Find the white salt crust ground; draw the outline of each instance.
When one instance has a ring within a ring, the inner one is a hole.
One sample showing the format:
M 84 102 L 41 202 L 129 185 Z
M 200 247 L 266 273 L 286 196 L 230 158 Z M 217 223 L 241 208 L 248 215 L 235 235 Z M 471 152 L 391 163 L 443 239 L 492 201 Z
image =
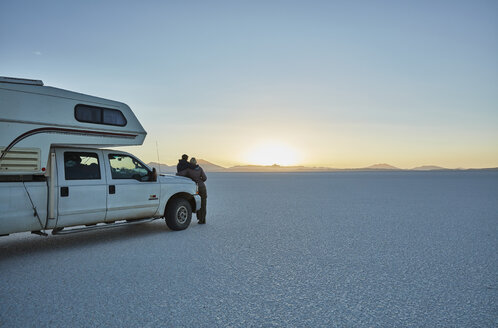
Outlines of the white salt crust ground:
M 368 173 L 276 174 L 208 174 L 208 225 L 197 225 L 195 218 L 187 230 L 178 233 L 168 230 L 163 221 L 135 226 L 63 236 L 40 237 L 25 233 L 0 238 L 0 327 L 247 327 L 252 326 L 275 327 L 498 327 L 498 172 L 390 172 Z

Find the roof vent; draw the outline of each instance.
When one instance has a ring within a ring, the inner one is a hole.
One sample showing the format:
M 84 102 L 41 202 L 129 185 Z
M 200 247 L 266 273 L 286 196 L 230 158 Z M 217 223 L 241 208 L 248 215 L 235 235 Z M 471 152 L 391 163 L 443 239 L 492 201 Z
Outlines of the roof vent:
M 22 84 L 33 85 L 42 86 L 44 85 L 42 81 L 40 80 L 24 79 L 20 78 L 4 77 L 0 76 L 0 83 L 5 83 Z

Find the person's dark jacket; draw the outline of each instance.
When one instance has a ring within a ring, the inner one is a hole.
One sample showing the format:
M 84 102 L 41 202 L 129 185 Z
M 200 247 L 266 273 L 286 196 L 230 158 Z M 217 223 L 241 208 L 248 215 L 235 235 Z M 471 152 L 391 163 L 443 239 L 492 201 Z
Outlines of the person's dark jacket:
M 186 160 L 182 159 L 180 159 L 178 164 L 177 165 L 177 173 L 181 171 L 185 170 L 191 167 L 190 163 Z
M 207 179 L 207 177 L 202 168 L 198 165 L 197 165 L 193 168 L 188 168 L 184 170 L 178 172 L 177 175 L 182 176 L 188 177 L 198 184 L 203 185 L 204 185 L 204 183 Z

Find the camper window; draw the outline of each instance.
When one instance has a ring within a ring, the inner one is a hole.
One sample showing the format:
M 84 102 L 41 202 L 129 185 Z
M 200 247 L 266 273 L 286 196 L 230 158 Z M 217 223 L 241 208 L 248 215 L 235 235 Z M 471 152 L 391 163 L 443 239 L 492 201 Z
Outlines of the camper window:
M 114 109 L 92 106 L 84 105 L 80 104 L 75 106 L 75 117 L 77 121 L 83 122 L 90 123 L 111 125 L 120 126 L 125 126 L 127 123 L 126 119 L 121 111 Z
M 64 152 L 64 160 L 65 180 L 84 180 L 101 179 L 100 167 L 99 166 L 98 156 L 96 153 L 78 152 Z

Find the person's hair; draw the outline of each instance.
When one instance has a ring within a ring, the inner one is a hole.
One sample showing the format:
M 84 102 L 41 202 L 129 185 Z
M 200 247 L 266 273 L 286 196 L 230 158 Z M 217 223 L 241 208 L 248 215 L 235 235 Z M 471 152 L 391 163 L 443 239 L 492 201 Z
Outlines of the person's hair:
M 188 155 L 184 154 L 183 154 L 181 158 L 184 160 L 188 160 Z
M 192 157 L 190 160 L 190 163 L 193 165 L 197 165 L 197 163 L 196 158 Z

